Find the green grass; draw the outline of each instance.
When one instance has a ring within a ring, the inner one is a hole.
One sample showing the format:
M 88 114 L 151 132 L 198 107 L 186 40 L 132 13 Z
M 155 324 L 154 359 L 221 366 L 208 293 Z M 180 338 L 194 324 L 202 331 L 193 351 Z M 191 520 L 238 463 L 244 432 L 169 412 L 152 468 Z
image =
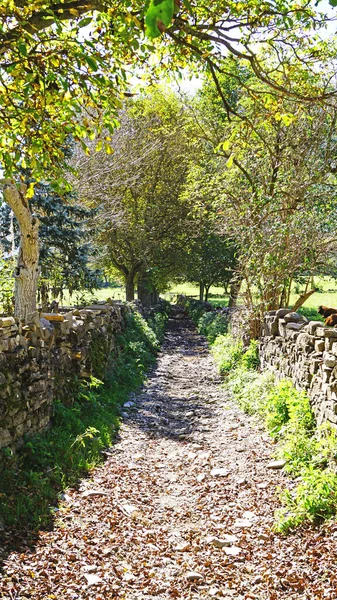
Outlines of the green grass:
M 327 277 L 316 277 L 315 284 L 319 290 L 310 297 L 299 311 L 311 320 L 322 320 L 322 318 L 317 312 L 318 306 L 322 304 L 328 306 L 337 307 L 337 281 Z M 66 306 L 78 303 L 86 304 L 95 300 L 101 301 L 109 298 L 125 301 L 125 290 L 123 286 L 118 287 L 104 288 L 93 292 L 93 294 L 88 293 L 82 294 L 74 294 L 71 298 L 66 290 L 62 305 Z M 188 282 L 181 284 L 173 284 L 168 291 L 161 296 L 171 302 L 176 296 L 182 294 L 197 299 L 199 298 L 199 289 L 197 285 Z M 227 307 L 228 303 L 228 294 L 225 294 L 222 286 L 211 286 L 209 297 L 209 302 L 215 306 Z M 304 287 L 294 283 L 290 306 L 294 305 L 300 294 L 304 292 Z M 239 304 L 244 302 L 242 296 L 238 301 Z
M 337 308 L 337 281 L 331 278 L 325 277 L 317 277 L 314 284 L 318 287 L 319 291 L 310 296 L 303 306 L 299 311 L 311 320 L 324 320 L 316 311 L 321 304 Z M 192 284 L 187 283 L 172 286 L 167 297 L 172 299 L 179 294 L 190 296 L 198 299 L 199 295 L 199 290 L 197 286 Z M 219 287 L 212 287 L 210 292 L 209 302 L 215 306 L 228 306 L 228 295 L 224 294 L 223 288 Z M 298 284 L 294 284 L 290 300 L 290 306 L 294 305 L 300 294 L 304 292 L 304 286 L 299 286 Z M 238 304 L 243 303 L 242 293 L 238 300 Z
M 77 387 L 78 391 L 76 397 L 70 398 L 66 406 L 59 401 L 55 401 L 52 427 L 49 431 L 26 440 L 16 455 L 7 450 L 2 453 L 2 466 L 0 474 L 0 514 L 6 525 L 21 526 L 22 522 L 26 527 L 34 528 L 49 527 L 60 493 L 70 487 L 76 486 L 79 479 L 89 472 L 92 467 L 102 461 L 102 450 L 113 443 L 115 435 L 119 427 L 119 417 L 120 407 L 127 399 L 131 391 L 136 390 L 144 381 L 148 369 L 153 363 L 162 338 L 167 316 L 164 312 L 154 315 L 148 324 L 138 313 L 135 312 L 127 316 L 126 328 L 117 338 L 118 353 L 112 357 L 109 371 L 103 384 L 97 380 Z

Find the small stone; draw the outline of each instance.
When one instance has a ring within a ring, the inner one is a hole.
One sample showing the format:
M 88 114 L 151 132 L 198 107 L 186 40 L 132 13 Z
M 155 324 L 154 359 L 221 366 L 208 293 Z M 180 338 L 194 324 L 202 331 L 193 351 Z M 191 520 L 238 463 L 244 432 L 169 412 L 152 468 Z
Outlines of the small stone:
M 191 582 L 199 582 L 203 581 L 204 577 L 200 573 L 191 571 L 186 573 L 186 579 Z
M 333 368 L 336 364 L 337 360 L 335 356 L 334 355 L 327 352 L 326 351 L 323 355 L 323 360 L 325 365 L 329 368 Z
M 135 403 L 131 401 L 127 401 L 124 405 L 123 403 L 123 408 L 127 408 L 125 409 L 131 408 L 135 406 Z
M 86 578 L 88 586 L 96 585 L 102 582 L 102 579 L 98 576 L 97 575 L 88 573 L 83 576 Z
M 240 518 L 241 519 L 237 519 L 234 523 L 234 527 L 242 529 L 249 528 L 253 526 L 253 522 L 252 521 L 248 519 Z
M 262 482 L 258 484 L 257 483 L 257 487 L 260 489 L 265 489 L 269 486 L 269 482 Z
M 256 514 L 250 511 L 245 511 L 242 516 L 242 518 L 250 520 L 257 520 L 257 518 Z
M 122 511 L 129 516 L 133 516 L 137 514 L 139 512 L 138 508 L 134 505 L 130 504 L 122 504 L 121 507 Z
M 225 468 L 215 468 L 211 470 L 211 476 L 224 477 L 229 475 L 231 473 Z
M 87 490 L 82 493 L 82 497 L 99 496 L 105 496 L 109 495 L 109 493 L 105 491 L 101 490 Z
M 272 461 L 266 465 L 266 468 L 273 470 L 276 470 L 283 469 L 286 464 L 286 461 L 282 460 L 274 460 L 276 461 Z
M 198 482 L 202 482 L 205 479 L 206 475 L 202 473 L 197 476 L 197 480 Z
M 133 573 L 129 572 L 125 572 L 123 576 L 124 581 L 128 582 L 129 581 L 133 581 L 135 579 L 135 575 L 134 577 Z
M 238 540 L 237 536 L 233 535 L 225 534 L 222 538 L 218 538 L 214 536 L 213 536 L 207 539 L 207 542 L 212 545 L 216 547 L 221 549 L 225 547 L 228 547 L 232 545 L 236 542 L 238 541 Z
M 189 452 L 187 456 L 187 459 L 190 460 L 194 460 L 196 458 L 197 454 L 193 452 Z
M 190 545 L 189 542 L 185 542 L 185 541 L 178 544 L 174 547 L 174 550 L 178 552 L 185 552 L 189 550 L 190 549 Z
M 230 547 L 226 547 L 224 550 L 226 554 L 227 555 L 232 556 L 236 556 L 241 553 L 241 548 L 240 548 L 236 546 L 232 546 Z

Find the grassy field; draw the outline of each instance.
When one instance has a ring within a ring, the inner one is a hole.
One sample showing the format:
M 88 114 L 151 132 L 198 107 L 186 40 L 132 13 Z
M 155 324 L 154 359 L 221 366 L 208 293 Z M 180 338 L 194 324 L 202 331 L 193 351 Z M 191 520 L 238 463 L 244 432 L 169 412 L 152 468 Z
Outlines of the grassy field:
M 337 280 L 325 277 L 315 279 L 315 284 L 319 290 L 310 297 L 306 302 L 300 312 L 301 312 L 311 319 L 321 318 L 317 312 L 318 306 L 322 304 L 328 306 L 337 307 Z M 84 294 L 75 294 L 71 297 L 66 293 L 61 305 L 66 306 L 76 304 L 86 304 L 110 298 L 117 300 L 125 300 L 125 291 L 123 287 L 113 287 L 97 290 L 92 294 L 88 293 Z M 169 291 L 162 295 L 166 300 L 173 301 L 178 294 L 182 294 L 196 298 L 199 298 L 199 290 L 198 286 L 188 283 L 172 285 Z M 210 289 L 209 301 L 216 306 L 227 306 L 228 302 L 228 295 L 225 294 L 223 287 L 214 287 Z M 291 302 L 290 306 L 294 304 L 298 297 L 304 290 L 299 286 L 295 287 L 291 297 Z M 243 302 L 243 298 L 239 299 L 239 303 Z

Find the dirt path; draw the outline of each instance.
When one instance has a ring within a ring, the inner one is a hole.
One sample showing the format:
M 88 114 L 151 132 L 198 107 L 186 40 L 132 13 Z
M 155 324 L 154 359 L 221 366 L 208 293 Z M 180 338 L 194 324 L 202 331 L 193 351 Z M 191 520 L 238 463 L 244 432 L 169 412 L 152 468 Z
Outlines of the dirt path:
M 204 341 L 178 310 L 173 316 L 164 346 L 146 387 L 134 400 L 138 408 L 129 407 L 118 443 L 108 452 L 105 464 L 94 472 L 92 478 L 83 481 L 79 491 L 70 491 L 60 508 L 53 532 L 42 533 L 35 547 L 21 554 L 12 552 L 4 563 L 4 576 L 0 585 L 0 599 L 108 600 L 114 598 L 131 600 L 179 598 L 183 599 L 212 598 L 273 600 L 282 598 L 337 599 L 336 558 L 337 526 L 307 531 L 283 538 L 272 533 L 276 489 L 283 479 L 282 473 L 266 469 L 273 447 L 262 430 L 228 400 Z M 230 545 L 219 548 L 224 542 Z

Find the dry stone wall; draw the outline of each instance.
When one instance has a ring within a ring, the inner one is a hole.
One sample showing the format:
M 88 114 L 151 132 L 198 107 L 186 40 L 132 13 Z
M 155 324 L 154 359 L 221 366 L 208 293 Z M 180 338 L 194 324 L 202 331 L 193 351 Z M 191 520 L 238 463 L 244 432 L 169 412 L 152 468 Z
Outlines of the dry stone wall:
M 313 411 L 318 423 L 329 422 L 337 426 L 337 329 L 324 326 L 322 322 L 316 321 L 309 321 L 303 316 L 286 309 L 280 309 L 276 311 L 271 311 L 265 315 L 260 346 L 260 355 L 261 365 L 263 369 L 269 368 L 274 370 L 278 378 L 286 377 L 291 379 L 297 388 L 306 390 L 311 400 Z
M 42 314 L 35 324 L 26 325 L 11 317 L 0 318 L 0 448 L 16 445 L 25 434 L 32 434 L 47 428 L 51 419 L 53 399 L 58 398 L 68 403 L 71 397 L 70 390 L 79 379 L 93 375 L 102 378 L 110 356 L 114 349 L 116 341 L 116 334 L 122 330 L 125 322 L 125 314 L 129 310 L 126 305 L 114 304 L 99 304 L 83 309 L 70 310 L 60 314 Z

